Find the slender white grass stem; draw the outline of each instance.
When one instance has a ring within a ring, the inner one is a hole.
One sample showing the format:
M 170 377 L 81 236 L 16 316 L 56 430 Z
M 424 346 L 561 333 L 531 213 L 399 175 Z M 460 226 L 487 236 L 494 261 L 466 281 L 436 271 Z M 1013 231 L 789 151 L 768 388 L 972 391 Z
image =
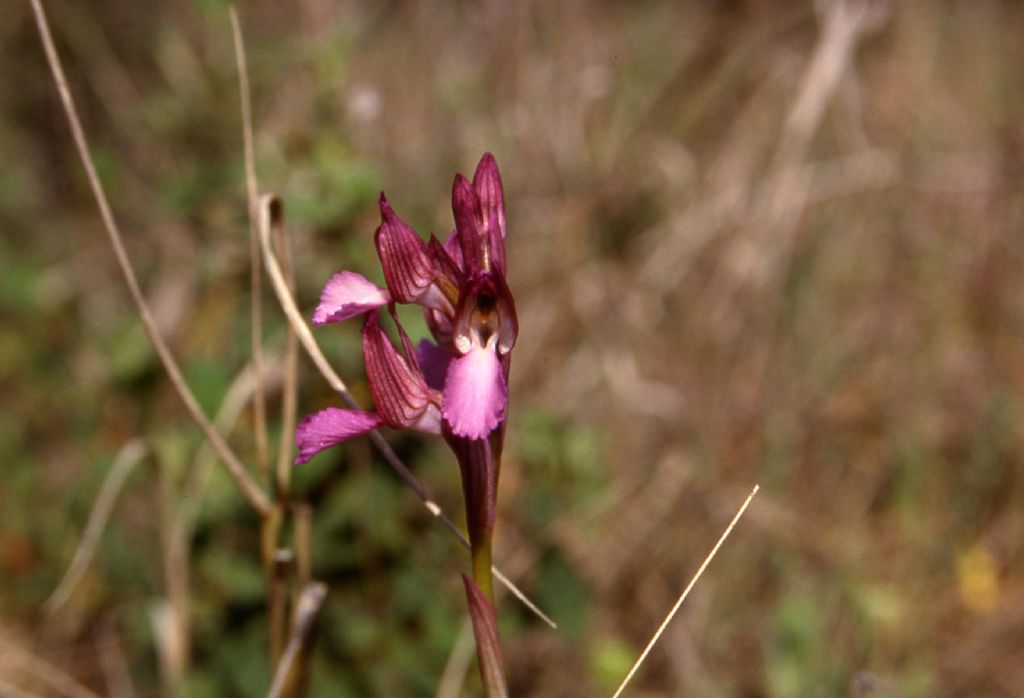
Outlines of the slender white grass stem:
M 116 258 L 145 330 L 171 382 L 190 415 L 216 450 L 247 501 L 262 516 L 270 516 L 272 505 L 267 495 L 252 477 L 237 455 L 215 429 L 201 408 L 183 376 L 177 362 L 163 338 L 147 304 L 124 246 L 122 236 L 94 164 L 89 146 L 70 92 L 59 56 L 56 50 L 41 0 L 31 0 L 37 26 L 50 69 L 81 161 Z
M 270 481 L 265 390 L 262 384 L 262 278 L 256 218 L 256 209 L 258 193 L 258 183 L 255 166 L 250 91 L 244 41 L 236 7 L 230 6 L 229 11 L 239 83 L 245 176 L 250 237 L 250 332 L 251 358 L 256 381 L 253 397 L 253 418 L 257 465 L 269 485 Z
M 756 484 L 705 559 L 659 627 L 614 694 L 612 698 L 618 698 L 622 693 L 678 611 L 685 600 L 735 526 L 746 510 L 759 489 L 759 485 Z
M 349 408 L 360 409 L 344 382 L 332 368 L 323 354 L 298 308 L 270 244 L 272 230 L 282 225 L 282 214 L 280 201 L 274 195 L 265 195 L 260 198 L 259 211 L 259 225 L 260 241 L 264 257 L 264 266 L 269 276 L 281 307 L 310 358 L 329 385 Z M 468 539 L 432 498 L 424 486 L 417 480 L 379 432 L 375 430 L 369 433 L 371 441 L 392 468 L 408 487 L 412 489 L 428 511 L 434 516 L 469 550 L 470 546 Z M 491 567 L 495 577 L 523 604 L 552 628 L 557 628 L 556 624 L 544 613 L 496 567 Z
M 142 439 L 136 438 L 128 442 L 120 449 L 103 482 L 87 521 L 82 538 L 73 556 L 70 564 L 63 578 L 44 604 L 47 614 L 53 614 L 67 601 L 91 561 L 117 498 L 130 474 L 146 454 L 147 449 Z

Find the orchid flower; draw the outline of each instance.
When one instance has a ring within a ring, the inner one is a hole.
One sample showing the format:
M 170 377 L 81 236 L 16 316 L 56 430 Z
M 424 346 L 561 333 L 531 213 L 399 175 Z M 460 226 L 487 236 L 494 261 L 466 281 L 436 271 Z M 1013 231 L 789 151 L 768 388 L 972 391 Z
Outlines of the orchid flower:
M 306 462 L 323 449 L 383 425 L 438 434 L 444 429 L 457 438 L 484 439 L 504 422 L 507 405 L 508 356 L 516 341 L 518 326 L 514 302 L 505 280 L 505 247 L 506 222 L 500 173 L 492 154 L 482 158 L 471 181 L 457 174 L 451 195 L 456 229 L 443 245 L 434 235 L 427 243 L 395 213 L 382 192 L 379 199 L 381 222 L 374 237 L 387 287 L 383 289 L 354 271 L 340 271 L 326 284 L 313 317 L 313 325 L 328 324 L 367 314 L 363 329 L 363 351 L 370 388 L 377 410 L 370 412 L 331 407 L 302 420 L 295 435 L 299 451 L 296 464 Z M 414 351 L 393 309 L 396 303 L 421 305 L 435 342 L 424 339 Z M 402 340 L 403 354 L 399 355 L 379 323 L 379 309 L 388 306 Z
M 369 384 L 376 410 L 328 408 L 307 417 L 296 428 L 297 464 L 306 462 L 322 450 L 383 425 L 442 435 L 456 456 L 461 471 L 472 560 L 473 579 L 464 578 L 482 678 L 488 698 L 507 698 L 492 590 L 491 547 L 508 396 L 507 377 L 518 330 L 514 301 L 505 280 L 506 219 L 500 173 L 492 155 L 484 154 L 471 182 L 460 174 L 455 177 L 451 198 L 456 229 L 443 244 L 433 235 L 427 243 L 395 213 L 382 192 L 379 199 L 381 222 L 374 237 L 387 287 L 383 289 L 353 271 L 340 271 L 327 284 L 312 318 L 314 326 L 337 322 L 366 314 L 362 332 L 362 346 Z M 420 305 L 435 342 L 424 339 L 414 349 L 394 310 L 398 303 Z M 380 325 L 380 309 L 386 306 L 398 330 L 401 354 Z

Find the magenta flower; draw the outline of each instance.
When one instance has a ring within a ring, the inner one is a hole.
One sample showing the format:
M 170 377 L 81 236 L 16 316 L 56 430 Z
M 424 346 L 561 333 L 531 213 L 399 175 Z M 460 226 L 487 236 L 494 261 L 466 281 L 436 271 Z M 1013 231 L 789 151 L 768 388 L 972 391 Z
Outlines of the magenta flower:
M 427 243 L 393 211 L 382 192 L 379 201 L 381 221 L 374 238 L 387 286 L 382 289 L 357 273 L 342 270 L 327 283 L 313 317 L 313 325 L 328 324 L 367 314 L 362 333 L 362 344 L 368 379 L 376 411 L 329 408 L 304 418 L 296 430 L 297 464 L 305 462 L 324 449 L 383 425 L 445 435 L 447 439 L 483 440 L 503 424 L 507 409 L 509 354 L 516 341 L 518 325 L 513 299 L 505 280 L 505 215 L 501 177 L 493 155 L 484 154 L 471 181 L 458 174 L 453 184 L 452 203 L 456 229 L 443 245 L 434 235 Z M 394 311 L 394 303 L 421 305 L 435 342 L 424 340 L 414 349 Z M 379 308 L 387 306 L 401 337 L 402 350 L 400 354 L 381 327 Z

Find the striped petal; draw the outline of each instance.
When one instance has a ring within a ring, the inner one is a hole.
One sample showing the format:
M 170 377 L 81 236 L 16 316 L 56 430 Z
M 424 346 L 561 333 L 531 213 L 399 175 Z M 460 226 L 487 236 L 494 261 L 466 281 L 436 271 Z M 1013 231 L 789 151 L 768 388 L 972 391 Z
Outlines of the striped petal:
M 343 321 L 384 305 L 389 302 L 389 296 L 386 290 L 377 286 L 359 274 L 348 271 L 341 271 L 333 276 L 326 285 L 321 295 L 320 303 L 313 314 L 312 325 L 320 325 Z
M 382 419 L 374 412 L 334 408 L 329 408 L 308 416 L 302 420 L 296 428 L 295 439 L 299 452 L 294 461 L 296 465 L 306 463 L 323 450 L 354 437 L 368 432 L 382 425 Z

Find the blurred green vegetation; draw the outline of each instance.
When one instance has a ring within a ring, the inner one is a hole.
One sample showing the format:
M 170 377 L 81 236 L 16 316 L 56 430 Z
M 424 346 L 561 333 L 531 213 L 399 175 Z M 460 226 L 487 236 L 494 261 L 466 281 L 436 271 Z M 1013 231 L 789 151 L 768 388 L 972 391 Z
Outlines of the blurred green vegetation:
M 448 233 L 450 179 L 491 149 L 502 166 L 509 208 L 510 279 L 524 329 L 512 363 L 513 395 L 497 538 L 500 563 L 562 627 L 553 633 L 507 596 L 498 604 L 514 696 L 609 696 L 751 486 L 763 491 L 634 682 L 635 696 L 1020 696 L 1024 650 L 1024 192 L 1024 7 L 1011 1 L 871 3 L 861 25 L 855 2 L 391 3 L 257 1 L 239 7 L 248 45 L 261 187 L 284 198 L 301 306 L 311 311 L 327 278 L 342 267 L 379 279 L 372 242 L 379 189 L 420 233 Z M 202 442 L 167 384 L 119 278 L 47 74 L 27 3 L 15 5 L 0 26 L 6 80 L 0 80 L 0 448 L 6 454 L 0 511 L 0 681 L 51 696 L 8 648 L 29 652 L 103 694 L 117 695 L 111 666 L 126 668 L 139 696 L 162 693 L 160 616 L 169 596 L 163 567 L 170 522 Z M 49 7 L 71 83 L 148 298 L 201 404 L 212 415 L 249 357 L 248 242 L 236 73 L 225 1 L 114 2 Z M 313 505 L 313 574 L 330 586 L 312 664 L 311 696 L 433 696 L 463 626 L 465 553 L 360 439 L 295 470 L 296 494 Z M 259 696 L 268 684 L 266 600 L 256 517 L 218 468 L 203 491 L 189 558 L 192 648 L 179 696 Z M 152 451 L 129 477 L 87 572 L 64 607 L 50 616 L 42 607 L 69 564 L 98 491 L 122 445 L 141 435 Z M 458 472 L 442 444 L 393 433 L 388 437 L 445 509 L 462 520 Z M 367 405 L 356 323 L 316 331 L 325 353 Z M 337 403 L 326 384 L 302 361 L 301 413 Z M 268 292 L 264 308 L 266 352 L 280 356 L 285 326 Z M 248 463 L 254 458 L 251 416 L 245 411 L 229 437 Z M 276 392 L 270 402 L 274 443 L 280 435 Z M 470 669 L 463 694 L 480 693 Z

